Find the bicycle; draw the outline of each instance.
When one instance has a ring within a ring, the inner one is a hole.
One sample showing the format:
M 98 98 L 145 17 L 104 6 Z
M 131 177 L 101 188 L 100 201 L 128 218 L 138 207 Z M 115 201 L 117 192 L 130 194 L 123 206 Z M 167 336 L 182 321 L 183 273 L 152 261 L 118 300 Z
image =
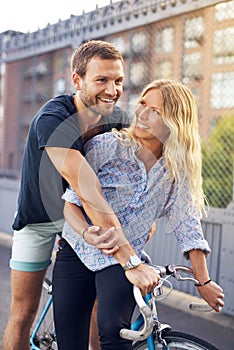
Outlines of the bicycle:
M 133 341 L 133 350 L 155 350 L 159 349 L 164 350 L 219 350 L 213 345 L 195 336 L 181 332 L 173 331 L 170 325 L 160 323 L 157 308 L 157 302 L 163 295 L 163 285 L 167 284 L 169 287 L 169 291 L 165 297 L 167 297 L 173 288 L 169 278 L 173 277 L 178 281 L 185 281 L 198 282 L 192 277 L 183 277 L 181 273 L 186 273 L 192 276 L 192 270 L 190 267 L 179 265 L 155 266 L 151 266 L 160 273 L 161 279 L 157 287 L 143 298 L 138 287 L 133 286 L 133 291 L 136 302 L 140 312 L 136 319 L 131 323 L 131 329 L 121 329 L 120 336 Z M 30 340 L 31 350 L 57 350 L 56 337 L 52 318 L 47 326 L 46 319 L 51 308 L 52 304 L 52 286 L 49 280 L 45 279 L 43 286 L 48 296 L 48 300 L 32 333 Z M 190 304 L 191 310 L 204 311 L 212 311 L 208 304 Z
M 166 266 L 152 266 L 155 268 L 162 278 L 160 282 L 156 288 L 144 298 L 142 297 L 139 287 L 133 286 L 134 296 L 140 312 L 140 314 L 133 323 L 130 330 L 124 329 L 120 330 L 120 335 L 124 338 L 133 340 L 133 350 L 154 350 L 158 349 L 167 350 L 219 350 L 213 345 L 195 336 L 181 332 L 175 331 L 172 330 L 170 325 L 160 323 L 157 310 L 157 300 L 161 298 L 163 294 L 163 290 L 162 288 L 165 283 L 169 284 L 171 291 L 173 287 L 167 278 L 173 277 L 178 281 L 191 281 L 197 284 L 197 280 L 192 277 L 183 277 L 179 272 L 190 274 L 192 275 L 192 270 L 190 267 L 178 265 L 170 265 Z M 192 303 L 190 305 L 190 309 L 200 311 L 211 311 L 209 304 L 200 304 Z

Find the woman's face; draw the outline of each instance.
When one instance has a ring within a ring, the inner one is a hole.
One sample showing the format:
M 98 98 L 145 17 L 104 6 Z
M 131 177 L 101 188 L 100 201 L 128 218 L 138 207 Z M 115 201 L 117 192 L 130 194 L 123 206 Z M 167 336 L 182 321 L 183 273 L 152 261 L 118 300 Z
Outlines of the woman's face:
M 152 88 L 141 98 L 140 103 L 135 112 L 136 116 L 136 120 L 135 135 L 142 141 L 155 141 L 155 139 L 159 140 L 163 144 L 168 135 L 169 131 L 168 127 L 164 123 L 162 117 L 162 113 L 163 99 L 160 89 Z

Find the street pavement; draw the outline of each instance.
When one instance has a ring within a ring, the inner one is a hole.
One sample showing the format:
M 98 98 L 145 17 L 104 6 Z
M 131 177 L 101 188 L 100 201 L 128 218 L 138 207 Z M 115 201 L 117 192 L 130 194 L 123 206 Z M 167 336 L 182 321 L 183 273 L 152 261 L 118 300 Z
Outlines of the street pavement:
M 3 342 L 1 341 L 2 337 L 5 326 L 8 318 L 9 313 L 10 297 L 11 299 L 10 288 L 10 270 L 8 265 L 10 256 L 11 244 L 11 236 L 0 232 L 0 344 Z M 1 348 L 1 344 L 0 346 L 0 350 Z
M 188 305 L 193 301 L 200 301 L 200 299 L 184 293 L 173 290 L 171 294 L 165 299 L 158 303 L 159 320 L 163 323 L 170 324 L 174 330 L 183 331 L 183 332 L 192 334 L 210 342 L 216 346 L 220 350 L 234 350 L 234 317 L 221 313 L 210 312 L 201 313 L 190 311 Z M 10 270 L 8 266 L 12 241 L 11 235 L 0 232 L 0 345 L 2 342 L 2 337 L 9 313 L 10 297 Z

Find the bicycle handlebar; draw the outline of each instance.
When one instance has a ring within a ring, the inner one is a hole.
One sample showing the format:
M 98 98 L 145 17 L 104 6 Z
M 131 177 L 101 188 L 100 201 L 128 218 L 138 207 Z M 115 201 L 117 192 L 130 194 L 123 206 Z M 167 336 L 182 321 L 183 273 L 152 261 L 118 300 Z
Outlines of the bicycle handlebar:
M 133 287 L 133 291 L 136 302 L 144 320 L 144 328 L 138 331 L 123 328 L 120 331 L 120 336 L 126 339 L 136 341 L 144 340 L 153 332 L 154 322 L 151 310 L 144 300 L 141 293 L 140 289 L 134 285 Z M 160 275 L 161 277 L 172 276 L 179 281 L 191 281 L 195 283 L 199 282 L 195 278 L 191 277 L 182 277 L 179 272 L 185 273 L 193 275 L 193 272 L 191 268 L 186 266 L 180 265 L 168 265 L 166 266 L 152 266 Z M 205 312 L 210 311 L 213 309 L 207 304 L 191 303 L 188 307 L 192 310 L 200 311 Z M 154 290 L 152 294 L 156 295 L 155 291 L 161 287 L 163 283 L 159 284 Z
M 134 285 L 133 287 L 133 291 L 136 302 L 142 315 L 144 319 L 144 328 L 139 331 L 132 330 L 124 328 L 120 330 L 120 336 L 125 339 L 136 341 L 144 340 L 152 333 L 153 329 L 153 318 L 150 307 L 146 304 L 143 298 L 140 290 L 138 287 Z

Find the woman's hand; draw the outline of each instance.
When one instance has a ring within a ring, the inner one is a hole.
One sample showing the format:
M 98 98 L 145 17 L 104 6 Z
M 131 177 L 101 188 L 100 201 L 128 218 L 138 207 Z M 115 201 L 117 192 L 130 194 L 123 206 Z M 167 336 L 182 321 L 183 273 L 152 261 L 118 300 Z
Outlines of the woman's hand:
M 224 304 L 223 300 L 224 296 L 223 289 L 218 285 L 213 281 L 201 286 L 197 286 L 198 291 L 204 300 L 212 307 L 215 312 L 220 312 Z M 189 256 L 191 261 L 193 273 L 196 280 L 201 283 L 210 279 L 207 267 L 206 261 L 206 257 L 203 251 L 198 249 L 193 250 L 189 251 Z
M 223 289 L 217 284 L 215 282 L 211 281 L 211 282 L 203 286 L 197 287 L 198 291 L 204 300 L 212 307 L 214 311 L 219 312 L 221 311 L 223 306 L 224 306 L 224 300 L 223 302 L 224 294 Z
M 152 291 L 157 285 L 160 279 L 160 275 L 151 267 L 141 263 L 141 264 L 134 268 L 127 271 L 126 272 L 126 276 L 131 283 L 139 287 L 143 296 Z
M 118 243 L 119 241 L 119 237 L 117 232 L 114 227 L 110 228 L 102 229 L 100 227 L 96 226 L 90 226 L 84 231 L 83 232 L 82 236 L 85 241 L 91 245 L 92 245 L 101 250 L 106 254 L 108 255 L 112 255 L 118 251 L 119 247 Z

